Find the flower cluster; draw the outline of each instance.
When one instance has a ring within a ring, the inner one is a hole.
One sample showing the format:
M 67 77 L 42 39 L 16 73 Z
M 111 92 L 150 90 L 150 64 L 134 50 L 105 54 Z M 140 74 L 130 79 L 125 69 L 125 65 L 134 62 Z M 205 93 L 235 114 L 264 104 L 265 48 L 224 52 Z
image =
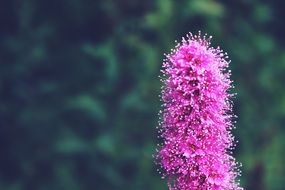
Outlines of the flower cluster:
M 162 80 L 164 84 L 162 91 L 163 110 L 161 111 L 160 134 L 163 140 L 161 146 L 158 151 L 157 158 L 161 166 L 163 177 L 167 177 L 169 189 L 174 190 L 242 190 L 235 178 L 239 175 L 237 164 L 232 156 L 230 151 L 233 147 L 233 137 L 230 132 L 233 125 L 231 120 L 233 115 L 231 114 L 232 106 L 230 99 L 231 95 L 228 91 L 231 87 L 230 72 L 227 68 L 229 63 L 227 55 L 219 48 L 214 48 L 210 47 L 210 43 L 211 37 L 201 36 L 200 31 L 198 35 L 189 34 L 186 39 L 182 37 L 182 42 L 177 45 L 166 57 L 163 63 L 163 67 L 162 71 L 163 75 Z

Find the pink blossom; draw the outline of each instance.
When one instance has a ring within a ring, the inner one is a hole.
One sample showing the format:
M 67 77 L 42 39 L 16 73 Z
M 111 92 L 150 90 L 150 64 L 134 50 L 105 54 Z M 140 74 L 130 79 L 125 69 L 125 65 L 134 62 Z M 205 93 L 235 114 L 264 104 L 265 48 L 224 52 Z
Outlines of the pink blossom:
M 228 92 L 231 87 L 230 72 L 227 68 L 229 63 L 227 55 L 219 48 L 214 48 L 210 47 L 210 41 L 211 37 L 201 36 L 199 31 L 199 35 L 194 36 L 190 33 L 186 39 L 182 37 L 182 42 L 177 45 L 166 57 L 163 63 L 162 78 L 164 85 L 162 92 L 163 110 L 161 114 L 160 131 L 163 142 L 158 152 L 157 158 L 162 169 L 162 175 L 168 179 L 168 185 L 170 190 L 242 190 L 236 178 L 239 174 L 237 164 L 230 151 L 232 149 L 234 139 L 230 132 L 233 125 L 231 120 L 232 116 L 231 112 L 232 106 L 230 99 L 233 95 Z

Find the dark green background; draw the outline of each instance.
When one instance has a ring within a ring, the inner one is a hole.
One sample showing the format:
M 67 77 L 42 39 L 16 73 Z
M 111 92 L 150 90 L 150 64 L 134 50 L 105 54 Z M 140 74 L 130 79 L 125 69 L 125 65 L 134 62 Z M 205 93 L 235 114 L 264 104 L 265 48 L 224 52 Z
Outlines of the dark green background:
M 158 143 L 156 126 L 158 121 L 160 83 L 158 77 L 164 53 L 168 53 L 175 45 L 174 40 L 179 40 L 189 32 L 197 33 L 198 29 L 213 36 L 213 46 L 220 45 L 229 55 L 232 61 L 230 67 L 237 95 L 234 101 L 234 111 L 238 118 L 234 134 L 239 142 L 234 152 L 236 160 L 243 163 L 241 181 L 242 186 L 249 190 L 285 190 L 285 166 L 284 162 L 285 150 L 285 54 L 284 1 L 235 0 L 231 1 L 197 0 L 73 0 L 2 0 L 0 6 L 0 189 L 9 190 L 167 190 L 166 181 L 162 180 L 157 172 L 152 156 Z

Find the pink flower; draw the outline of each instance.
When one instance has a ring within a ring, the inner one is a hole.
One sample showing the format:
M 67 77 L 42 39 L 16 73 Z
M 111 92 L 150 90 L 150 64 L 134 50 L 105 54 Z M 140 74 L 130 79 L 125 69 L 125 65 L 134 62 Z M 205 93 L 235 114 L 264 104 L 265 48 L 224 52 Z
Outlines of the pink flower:
M 174 190 L 242 190 L 235 178 L 240 174 L 234 158 L 231 155 L 229 151 L 233 145 L 233 137 L 230 132 L 233 125 L 231 121 L 232 116 L 231 111 L 232 106 L 230 100 L 231 94 L 227 93 L 231 86 L 230 73 L 227 69 L 228 65 L 227 56 L 221 49 L 210 47 L 210 38 L 201 37 L 200 31 L 198 37 L 191 34 L 187 35 L 187 39 L 183 39 L 167 57 L 164 61 L 162 69 L 164 86 L 162 93 L 163 107 L 160 132 L 163 142 L 158 153 L 157 157 L 163 171 L 163 176 L 168 178 L 169 189 Z

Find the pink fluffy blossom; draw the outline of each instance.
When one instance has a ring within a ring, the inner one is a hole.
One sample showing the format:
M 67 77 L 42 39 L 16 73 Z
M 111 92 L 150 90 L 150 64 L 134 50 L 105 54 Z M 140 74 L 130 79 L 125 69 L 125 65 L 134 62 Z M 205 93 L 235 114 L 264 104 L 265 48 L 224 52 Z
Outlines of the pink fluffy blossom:
M 199 35 L 187 34 L 187 39 L 183 38 L 165 59 L 163 65 L 163 75 L 162 80 L 164 84 L 162 92 L 163 110 L 161 113 L 160 132 L 163 142 L 159 148 L 157 158 L 162 169 L 162 175 L 168 179 L 168 185 L 170 190 L 242 190 L 236 178 L 239 174 L 238 166 L 230 151 L 233 147 L 233 137 L 230 132 L 233 126 L 231 120 L 233 116 L 231 113 L 232 105 L 230 99 L 233 95 L 228 92 L 231 87 L 230 73 L 227 69 L 229 63 L 227 55 L 219 48 L 214 48 L 210 47 L 210 41 L 211 37 L 201 36 L 199 31 Z

